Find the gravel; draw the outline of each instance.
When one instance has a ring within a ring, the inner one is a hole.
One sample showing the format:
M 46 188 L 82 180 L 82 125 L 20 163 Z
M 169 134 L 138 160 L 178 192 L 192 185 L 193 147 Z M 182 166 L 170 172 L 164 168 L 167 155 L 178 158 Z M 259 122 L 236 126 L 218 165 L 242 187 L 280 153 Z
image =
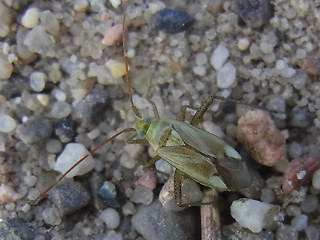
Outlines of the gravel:
M 274 1 L 271 5 L 269 0 L 242 1 L 136 1 L 134 5 L 129 1 L 78 0 L 74 1 L 13 1 L 0 1 L 0 196 L 1 230 L 16 238 L 23 238 L 14 231 L 33 232 L 30 239 L 141 239 L 187 239 L 186 234 L 191 230 L 198 233 L 188 239 L 200 239 L 199 208 L 165 213 L 158 201 L 160 190 L 174 170 L 166 161 L 156 162 L 157 169 L 168 174 L 158 173 L 150 189 L 134 185 L 143 174 L 143 164 L 156 155 L 150 147 L 126 144 L 131 134 L 121 135 L 94 153 L 95 163 L 85 167 L 86 174 L 65 180 L 68 185 L 59 204 L 48 197 L 36 204 L 32 203 L 45 188 L 57 178 L 59 172 L 54 171 L 55 161 L 70 142 L 80 144 L 88 151 L 121 129 L 132 127 L 137 119 L 131 108 L 127 86 L 122 76 L 125 72 L 119 31 L 112 46 L 103 45 L 102 41 L 108 29 L 121 24 L 125 12 L 127 27 L 126 43 L 134 103 L 143 117 L 154 117 L 151 101 L 155 102 L 162 119 L 177 119 L 182 106 L 188 106 L 185 117 L 187 122 L 206 97 L 213 95 L 226 97 L 283 113 L 268 112 L 284 140 L 280 142 L 289 152 L 274 166 L 262 166 L 251 159 L 236 139 L 238 128 L 237 121 L 245 111 L 228 110 L 216 100 L 203 117 L 205 129 L 213 129 L 213 122 L 225 135 L 225 140 L 242 154 L 252 175 L 251 185 L 237 192 L 220 193 L 218 202 L 221 219 L 221 230 L 225 239 L 319 239 L 319 173 L 317 169 L 320 153 L 320 113 L 319 54 L 317 42 L 320 30 L 318 4 L 314 1 Z M 230 217 L 230 205 L 244 197 L 249 200 L 280 207 L 281 213 L 273 226 L 263 226 L 260 232 L 254 233 Z M 165 25 L 160 18 L 160 27 L 153 28 L 151 23 L 159 11 L 167 8 L 179 10 L 178 18 L 170 21 L 191 19 L 189 26 Z M 289 168 L 287 182 L 294 180 L 290 193 L 282 191 L 283 174 L 295 158 L 313 159 L 309 168 Z M 104 181 L 115 186 L 117 204 L 105 203 L 98 192 Z M 98 217 L 108 208 L 114 209 L 120 221 L 113 230 Z M 183 195 L 190 199 L 201 195 L 202 187 L 189 183 Z M 145 214 L 146 220 L 134 217 L 141 213 L 143 209 L 149 209 Z M 277 139 L 267 130 L 264 135 L 268 138 L 266 142 Z M 169 200 L 176 204 L 170 187 L 165 193 L 171 193 Z M 69 204 L 69 200 L 73 203 L 60 213 L 61 205 Z M 17 218 L 15 227 L 6 223 Z M 99 175 L 99 182 L 94 183 L 94 175 Z M 79 183 L 82 187 L 72 186 L 72 181 Z M 193 219 L 189 219 L 189 211 L 196 211 L 192 215 Z M 166 209 L 176 210 L 174 205 Z M 175 214 L 181 217 L 172 219 Z

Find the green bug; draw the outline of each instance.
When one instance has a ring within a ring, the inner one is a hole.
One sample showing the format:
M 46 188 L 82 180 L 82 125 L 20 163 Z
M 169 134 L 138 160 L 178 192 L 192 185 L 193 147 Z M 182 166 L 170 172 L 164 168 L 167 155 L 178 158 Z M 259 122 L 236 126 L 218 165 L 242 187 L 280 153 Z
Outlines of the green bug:
M 250 172 L 238 152 L 224 141 L 218 137 L 204 130 L 197 127 L 209 107 L 217 97 L 211 96 L 205 100 L 192 118 L 190 124 L 184 122 L 184 114 L 181 121 L 161 119 L 156 107 L 153 103 L 154 119 L 150 120 L 143 119 L 140 113 L 134 104 L 132 96 L 126 51 L 125 40 L 125 15 L 123 21 L 123 48 L 126 70 L 126 80 L 132 108 L 138 119 L 135 124 L 136 128 L 126 128 L 107 139 L 90 151 L 91 155 L 104 145 L 112 140 L 121 134 L 129 132 L 136 132 L 144 138 L 138 139 L 132 139 L 127 142 L 136 144 L 141 143 L 148 142 L 157 155 L 148 162 L 146 166 L 151 166 L 161 158 L 176 168 L 174 175 L 174 183 L 175 197 L 176 201 L 179 206 L 185 206 L 202 205 L 198 203 L 181 204 L 181 182 L 184 175 L 203 185 L 211 188 L 223 191 L 228 190 L 237 190 L 249 185 L 251 178 Z M 50 190 L 81 162 L 85 160 L 90 154 L 84 156 L 73 165 L 70 169 L 60 176 L 58 180 L 50 186 L 39 196 L 38 200 L 42 199 Z M 183 113 L 187 110 L 184 108 Z

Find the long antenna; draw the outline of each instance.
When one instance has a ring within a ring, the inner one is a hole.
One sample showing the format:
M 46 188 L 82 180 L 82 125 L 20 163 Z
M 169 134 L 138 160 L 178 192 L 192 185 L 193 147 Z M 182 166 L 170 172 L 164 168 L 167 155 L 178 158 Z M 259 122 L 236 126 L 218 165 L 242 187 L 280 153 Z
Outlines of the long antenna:
M 142 118 L 141 114 L 140 113 L 134 104 L 132 94 L 131 83 L 129 74 L 128 61 L 127 53 L 126 48 L 126 29 L 125 22 L 126 16 L 124 13 L 123 18 L 123 25 L 122 38 L 123 52 L 125 64 L 126 74 L 126 80 L 129 93 L 131 104 L 133 110 L 135 114 L 138 118 Z

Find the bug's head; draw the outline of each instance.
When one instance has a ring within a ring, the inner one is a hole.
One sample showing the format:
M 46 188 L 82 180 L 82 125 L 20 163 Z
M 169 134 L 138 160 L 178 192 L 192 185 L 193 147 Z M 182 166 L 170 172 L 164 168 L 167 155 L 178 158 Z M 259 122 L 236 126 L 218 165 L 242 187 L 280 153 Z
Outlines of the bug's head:
M 141 119 L 137 121 L 136 120 L 135 127 L 136 125 L 136 129 L 139 133 L 139 136 L 141 132 L 141 135 L 145 135 L 145 134 L 149 128 L 150 124 L 150 121 L 147 119 Z

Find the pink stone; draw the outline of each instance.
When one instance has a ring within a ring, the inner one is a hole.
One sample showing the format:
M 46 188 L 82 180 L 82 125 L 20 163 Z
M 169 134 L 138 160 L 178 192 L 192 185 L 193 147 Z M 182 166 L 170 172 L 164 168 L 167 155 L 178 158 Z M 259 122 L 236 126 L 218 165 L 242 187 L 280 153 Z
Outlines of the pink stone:
M 102 44 L 108 46 L 112 46 L 118 44 L 122 41 L 122 36 L 123 28 L 122 24 L 117 24 L 107 30 L 102 41 Z
M 141 185 L 151 190 L 154 190 L 156 188 L 157 184 L 157 180 L 156 171 L 154 170 L 146 170 L 143 175 L 134 183 L 137 185 Z

